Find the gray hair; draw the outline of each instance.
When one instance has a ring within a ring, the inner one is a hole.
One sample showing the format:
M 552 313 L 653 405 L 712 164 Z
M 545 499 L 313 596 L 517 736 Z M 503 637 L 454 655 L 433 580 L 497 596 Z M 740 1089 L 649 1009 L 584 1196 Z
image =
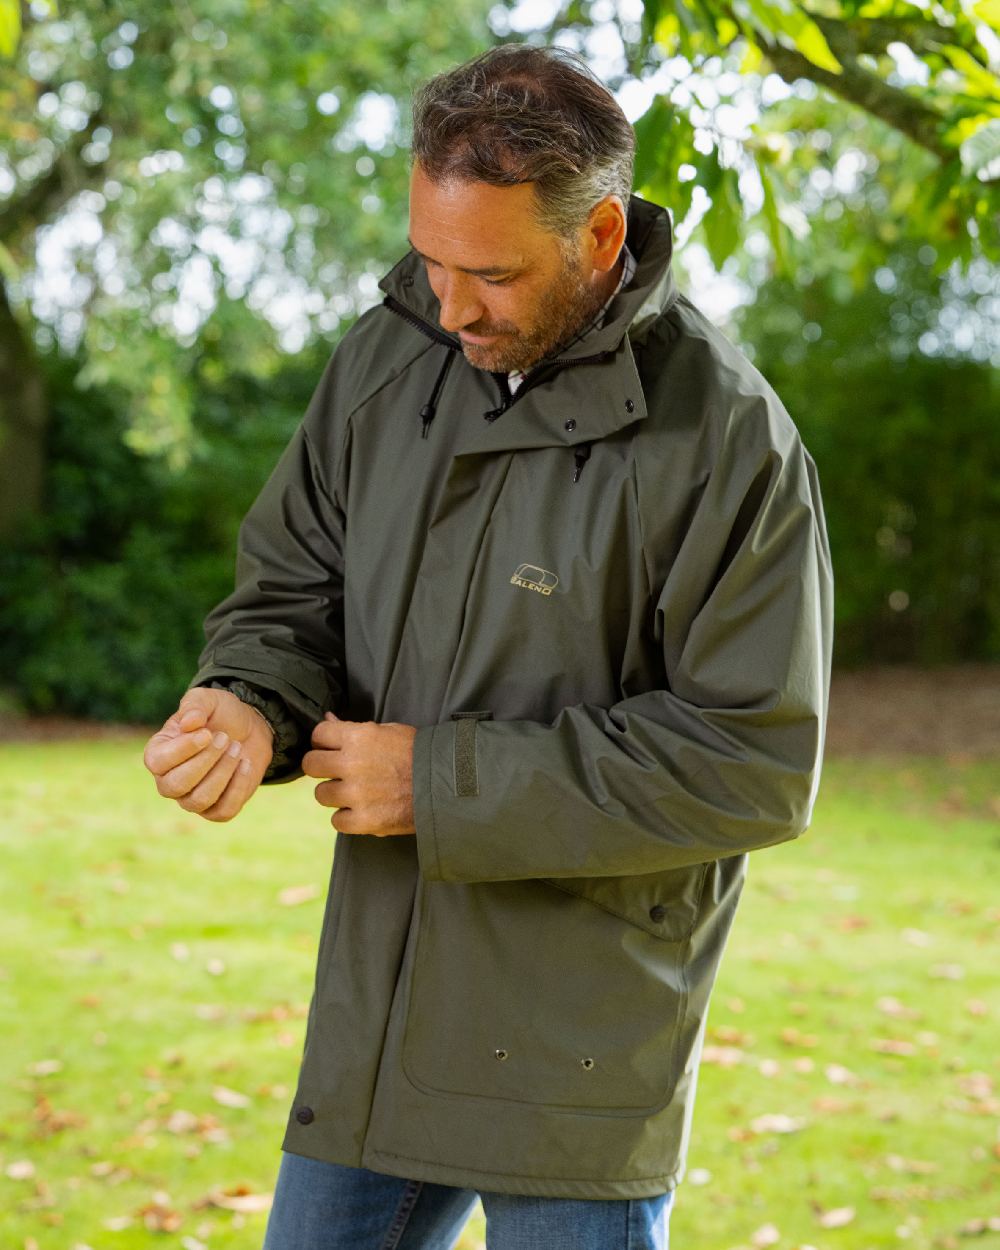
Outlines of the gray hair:
M 635 134 L 616 100 L 580 57 L 564 48 L 504 44 L 429 80 L 416 94 L 413 106 L 413 158 L 432 181 L 461 179 L 501 186 L 534 183 L 539 223 L 545 228 L 565 238 L 585 224 L 593 207 L 608 195 L 619 196 L 627 208 L 632 186 Z

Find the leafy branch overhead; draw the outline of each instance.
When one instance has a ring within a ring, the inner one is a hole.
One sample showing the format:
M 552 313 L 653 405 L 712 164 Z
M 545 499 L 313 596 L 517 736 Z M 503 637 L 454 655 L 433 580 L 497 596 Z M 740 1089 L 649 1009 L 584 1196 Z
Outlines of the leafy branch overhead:
M 826 115 L 852 131 L 855 147 L 885 146 L 887 135 L 902 138 L 890 177 L 882 171 L 893 205 L 885 241 L 889 245 L 910 233 L 934 241 L 941 267 L 979 255 L 1000 260 L 1000 0 L 944 0 L 922 6 L 903 0 L 828 0 L 816 7 L 793 0 L 648 0 L 644 6 L 643 41 L 632 68 L 645 73 L 677 57 L 691 66 L 691 82 L 724 66 L 738 69 L 745 83 L 775 74 L 795 93 L 785 108 L 763 108 L 761 118 L 739 142 L 738 158 L 720 163 L 720 144 L 699 142 L 687 106 L 660 95 L 636 126 L 640 142 L 639 182 L 684 217 L 698 185 L 711 197 L 712 207 L 700 224 L 716 267 L 732 254 L 745 230 L 740 174 L 749 170 L 760 179 L 752 212 L 771 238 L 777 271 L 788 273 L 804 224 L 794 208 L 801 190 L 807 132 L 801 129 L 797 112 L 808 118 L 818 100 L 827 102 Z

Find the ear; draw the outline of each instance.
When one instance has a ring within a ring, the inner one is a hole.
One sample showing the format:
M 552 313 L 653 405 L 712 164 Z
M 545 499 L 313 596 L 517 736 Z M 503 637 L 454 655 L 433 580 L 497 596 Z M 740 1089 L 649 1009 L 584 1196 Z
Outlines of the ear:
M 609 272 L 617 262 L 626 238 L 627 224 L 626 209 L 618 195 L 609 195 L 599 202 L 591 212 L 586 229 L 592 266 L 599 272 Z

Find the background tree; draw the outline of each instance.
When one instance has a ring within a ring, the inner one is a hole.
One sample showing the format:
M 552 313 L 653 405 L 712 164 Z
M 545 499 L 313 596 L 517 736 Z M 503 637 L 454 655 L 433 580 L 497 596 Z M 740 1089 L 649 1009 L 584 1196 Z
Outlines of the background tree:
M 703 212 L 697 231 L 718 270 L 750 229 L 760 225 L 771 238 L 776 270 L 789 276 L 813 251 L 799 199 L 801 172 L 817 164 L 817 151 L 796 144 L 771 118 L 772 103 L 794 91 L 796 99 L 839 104 L 837 131 L 867 121 L 896 135 L 896 156 L 884 173 L 888 197 L 883 213 L 882 257 L 900 240 L 920 235 L 934 239 L 939 272 L 956 260 L 963 265 L 978 256 L 1000 261 L 1000 1 L 992 0 L 816 0 L 648 0 L 640 6 L 607 0 L 565 3 L 545 33 L 586 45 L 595 25 L 617 28 L 627 59 L 627 75 L 650 84 L 649 103 L 635 124 L 639 139 L 638 182 L 652 198 L 670 205 L 678 223 L 684 220 L 697 194 L 712 210 Z
M 14 53 L 0 74 L 0 534 L 40 511 L 49 403 L 37 351 L 57 344 L 86 358 L 79 385 L 113 385 L 127 407 L 130 445 L 180 463 L 190 454 L 200 352 L 192 350 L 205 323 L 208 338 L 225 333 L 225 357 L 261 379 L 272 376 L 286 351 L 296 351 L 317 334 L 331 340 L 375 292 L 374 274 L 403 242 L 406 224 L 395 208 L 404 201 L 407 168 L 395 155 L 406 131 L 405 99 L 416 81 L 480 49 L 488 39 L 482 0 L 455 0 L 444 24 L 432 4 L 411 1 L 360 8 L 344 0 L 269 5 L 257 0 L 180 0 L 166 7 L 88 0 L 57 8 L 54 0 L 0 1 L 0 52 Z M 62 257 L 64 290 L 44 289 L 38 281 L 40 252 Z

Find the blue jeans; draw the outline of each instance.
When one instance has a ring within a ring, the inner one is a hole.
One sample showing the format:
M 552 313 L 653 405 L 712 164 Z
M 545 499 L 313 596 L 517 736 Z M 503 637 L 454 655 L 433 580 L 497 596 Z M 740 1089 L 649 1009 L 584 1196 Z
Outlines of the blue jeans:
M 333 1164 L 283 1152 L 263 1250 L 452 1250 L 478 1197 L 476 1191 L 414 1181 Z M 667 1250 L 672 1191 L 649 1199 L 587 1200 L 518 1196 L 489 1192 L 479 1192 L 487 1220 L 487 1250 Z

